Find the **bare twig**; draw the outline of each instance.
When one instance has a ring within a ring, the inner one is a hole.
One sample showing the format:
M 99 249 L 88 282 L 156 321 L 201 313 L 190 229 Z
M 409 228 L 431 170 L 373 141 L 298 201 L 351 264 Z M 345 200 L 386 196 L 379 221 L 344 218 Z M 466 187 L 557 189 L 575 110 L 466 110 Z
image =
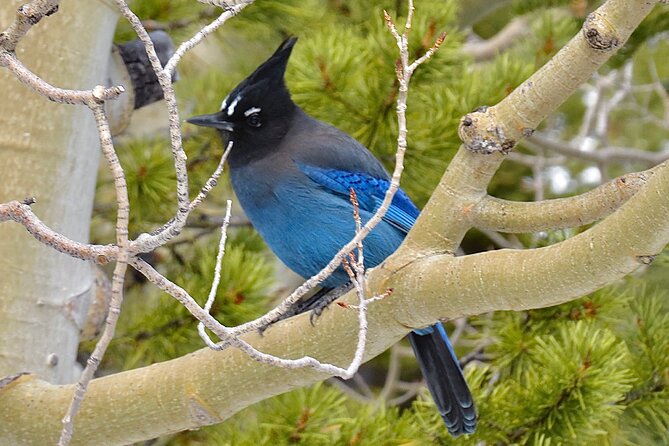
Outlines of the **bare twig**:
M 204 311 L 210 312 L 212 306 L 215 299 L 221 275 L 221 265 L 225 250 L 225 244 L 227 237 L 227 229 L 230 221 L 232 201 L 227 199 L 226 207 L 226 211 L 223 223 L 221 227 L 221 234 L 215 266 L 214 277 L 208 298 L 204 307 Z M 217 350 L 221 348 L 213 342 L 207 334 L 203 322 L 198 322 L 198 333 L 205 343 L 211 348 Z
M 23 83 L 27 85 L 50 100 L 58 103 L 75 104 L 85 105 L 99 101 L 104 101 L 116 98 L 126 90 L 121 86 L 108 87 L 98 86 L 91 90 L 68 90 L 55 87 L 46 82 L 32 72 L 21 63 L 13 53 L 0 50 L 0 67 L 6 67 Z
M 245 341 L 239 338 L 232 328 L 227 327 L 219 323 L 192 298 L 184 289 L 173 283 L 153 269 L 151 265 L 136 257 L 131 259 L 131 265 L 159 288 L 175 298 L 190 312 L 210 330 L 224 342 L 219 345 L 221 349 L 231 346 L 239 349 L 255 361 L 282 368 L 291 369 L 307 367 L 329 375 L 339 376 L 348 379 L 356 372 L 350 367 L 346 369 L 329 364 L 321 362 L 307 355 L 297 359 L 284 359 L 264 353 L 256 349 Z
M 198 207 L 204 200 L 208 195 L 211 190 L 215 187 L 222 172 L 224 167 L 224 164 L 231 150 L 233 145 L 233 141 L 230 141 L 220 160 L 218 165 L 214 172 L 206 182 L 199 193 L 196 197 L 190 204 L 190 211 L 192 211 Z M 224 221 L 225 225 L 229 224 L 229 221 Z
M 244 1 L 231 6 L 225 10 L 222 14 L 208 25 L 201 29 L 190 39 L 179 45 L 179 46 L 164 67 L 164 72 L 171 76 L 180 60 L 186 52 L 193 48 L 203 40 L 207 36 L 213 32 L 226 22 L 226 21 L 239 13 L 240 11 L 253 2 L 254 1 Z
M 506 238 L 501 234 L 499 232 L 488 229 L 483 229 L 479 228 L 479 231 L 485 235 L 493 244 L 500 248 L 511 249 L 522 249 L 525 247 L 515 239 L 515 241 L 511 241 Z
M 4 50 L 13 53 L 20 40 L 25 36 L 32 26 L 36 25 L 42 18 L 49 16 L 58 11 L 59 0 L 33 0 L 33 1 L 18 8 L 14 22 L 4 32 L 0 33 L 0 51 Z
M 400 36 L 389 14 L 384 11 L 384 18 L 391 33 L 396 39 L 400 50 L 400 59 L 396 68 L 396 72 L 399 85 L 399 91 L 396 110 L 397 110 L 398 128 L 397 149 L 395 155 L 395 166 L 388 189 L 381 204 L 374 214 L 349 243 L 343 246 L 328 264 L 318 273 L 307 280 L 279 305 L 262 317 L 234 328 L 233 333 L 239 334 L 259 329 L 276 320 L 285 313 L 303 296 L 311 289 L 334 272 L 353 249 L 355 249 L 358 245 L 385 216 L 399 187 L 401 177 L 404 167 L 404 158 L 407 146 L 407 128 L 406 113 L 409 82 L 414 71 L 420 64 L 428 60 L 436 51 L 445 38 L 445 33 L 441 34 L 433 46 L 422 57 L 410 64 L 409 59 L 408 42 L 405 31 L 405 36 Z M 411 29 L 411 15 L 407 20 L 405 30 Z M 410 1 L 410 11 L 413 5 Z
M 637 149 L 614 147 L 603 148 L 595 151 L 586 151 L 582 150 L 576 145 L 565 142 L 561 142 L 537 132 L 524 142 L 529 148 L 541 148 L 553 151 L 560 154 L 597 163 L 604 163 L 606 164 L 627 162 L 640 163 L 648 167 L 656 165 L 668 159 L 669 159 L 669 153 L 665 152 L 650 152 Z
M 89 358 L 82 374 L 75 386 L 75 391 L 70 405 L 66 414 L 63 419 L 63 428 L 57 446 L 65 446 L 69 444 L 73 431 L 73 422 L 85 395 L 87 387 L 94 375 L 113 337 L 120 312 L 123 299 L 123 287 L 125 274 L 129 260 L 128 250 L 129 242 L 128 238 L 129 204 L 127 186 L 124 173 L 114 149 L 110 130 L 103 103 L 99 103 L 91 107 L 97 123 L 102 152 L 114 177 L 118 210 L 117 211 L 116 236 L 118 248 L 118 255 L 112 278 L 112 297 L 103 332 L 93 352 Z
M 656 94 L 662 103 L 664 108 L 664 114 L 662 123 L 666 126 L 669 126 L 669 93 L 668 93 L 660 78 L 654 58 L 650 57 L 648 61 L 648 71 L 650 75 L 653 82 L 652 85 L 653 90 Z
M 336 387 L 347 395 L 353 399 L 362 403 L 367 404 L 374 400 L 374 395 L 370 392 L 369 394 L 359 391 L 348 385 L 339 378 L 335 377 L 328 380 L 327 382 L 332 385 Z M 357 373 L 353 379 L 359 376 Z
M 463 45 L 462 52 L 470 56 L 477 62 L 487 61 L 513 45 L 521 41 L 523 37 L 529 33 L 529 27 L 527 18 L 523 17 L 519 17 L 512 20 L 496 34 L 488 39 L 468 42 Z
M 112 260 L 116 259 L 118 250 L 116 246 L 112 245 L 97 245 L 87 244 L 75 241 L 68 238 L 50 228 L 39 219 L 31 210 L 30 205 L 36 201 L 32 199 L 22 202 L 16 201 L 0 204 L 0 222 L 12 220 L 20 224 L 38 241 L 60 252 L 75 258 L 92 261 L 99 264 L 105 264 Z
M 400 353 L 396 344 L 390 348 L 390 355 L 388 368 L 384 385 L 378 397 L 383 401 L 387 401 L 395 388 L 400 376 Z
M 162 66 L 150 37 L 140 20 L 130 9 L 125 0 L 114 0 L 119 9 L 144 45 L 151 65 L 163 90 L 164 98 L 168 114 L 170 139 L 176 173 L 177 210 L 174 217 L 165 229 L 155 234 L 143 234 L 130 244 L 131 252 L 148 252 L 163 244 L 180 233 L 185 225 L 190 209 L 188 190 L 187 158 L 183 148 L 178 107 L 177 108 L 176 96 L 171 81 L 171 74 L 165 71 Z
M 387 403 L 390 406 L 397 406 L 401 405 L 415 397 L 418 393 L 420 389 L 424 388 L 422 382 L 416 382 L 414 383 L 409 383 L 406 387 L 405 393 L 395 398 L 388 400 Z

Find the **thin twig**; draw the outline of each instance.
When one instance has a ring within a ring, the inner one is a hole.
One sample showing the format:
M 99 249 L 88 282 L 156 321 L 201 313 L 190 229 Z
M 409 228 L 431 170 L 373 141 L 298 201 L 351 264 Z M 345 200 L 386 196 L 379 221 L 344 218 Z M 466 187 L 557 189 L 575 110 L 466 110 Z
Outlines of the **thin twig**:
M 123 86 L 106 87 L 98 86 L 91 90 L 72 90 L 64 89 L 53 86 L 42 79 L 27 68 L 19 61 L 13 53 L 0 51 L 0 67 L 4 67 L 10 70 L 16 77 L 20 81 L 50 100 L 59 103 L 85 105 L 97 101 L 102 101 L 114 99 L 126 91 Z
M 255 361 L 282 368 L 293 369 L 307 367 L 316 370 L 325 374 L 350 378 L 352 374 L 349 369 L 344 369 L 331 364 L 323 363 L 307 355 L 297 359 L 283 359 L 261 352 L 237 336 L 232 329 L 221 324 L 201 307 L 197 303 L 185 290 L 172 282 L 159 273 L 150 265 L 141 259 L 136 257 L 131 259 L 131 264 L 137 271 L 141 273 L 152 283 L 176 299 L 190 312 L 210 330 L 223 341 L 220 345 L 220 349 L 231 346 L 239 349 Z
M 202 203 L 209 193 L 216 185 L 220 176 L 223 172 L 224 164 L 231 150 L 233 145 L 233 141 L 230 141 L 220 160 L 218 165 L 214 172 L 211 176 L 205 183 L 201 190 L 196 197 L 190 204 L 190 210 L 191 212 L 195 209 Z M 229 220 L 227 223 L 223 222 L 225 224 L 229 224 Z
M 397 345 L 393 345 L 390 350 L 390 354 L 389 363 L 384 384 L 379 396 L 382 401 L 388 401 L 390 396 L 395 388 L 400 376 L 400 353 Z
M 253 1 L 246 1 L 230 7 L 215 20 L 197 33 L 190 39 L 179 46 L 163 69 L 148 33 L 137 16 L 130 9 L 125 0 L 116 0 L 117 5 L 139 38 L 143 42 L 153 69 L 163 90 L 165 103 L 168 111 L 170 136 L 177 180 L 177 211 L 172 219 L 162 227 L 149 234 L 143 234 L 131 243 L 131 252 L 148 252 L 165 243 L 180 234 L 190 213 L 197 205 L 189 204 L 186 158 L 182 143 L 179 114 L 175 94 L 171 82 L 172 74 L 182 56 L 228 20 Z
M 131 10 L 125 0 L 114 0 L 119 9 L 144 45 L 147 53 L 148 58 L 162 88 L 168 115 L 171 146 L 174 162 L 176 178 L 177 210 L 169 225 L 162 231 L 156 234 L 143 234 L 130 244 L 131 252 L 147 252 L 152 250 L 178 235 L 185 225 L 190 209 L 188 190 L 187 158 L 183 148 L 178 107 L 177 108 L 176 96 L 171 81 L 171 74 L 163 70 L 162 66 L 150 37 L 140 20 Z
M 650 152 L 642 150 L 629 148 L 613 147 L 604 148 L 596 151 L 586 151 L 582 150 L 577 146 L 568 142 L 558 141 L 543 134 L 537 132 L 522 143 L 531 148 L 543 148 L 567 156 L 597 163 L 616 163 L 629 162 L 640 163 L 648 167 L 656 165 L 668 159 L 669 159 L 669 152 Z
M 471 57 L 477 62 L 482 62 L 487 61 L 498 55 L 508 48 L 523 41 L 523 38 L 530 33 L 530 28 L 527 17 L 517 17 L 512 20 L 493 36 L 485 40 L 473 41 L 465 42 L 462 48 L 462 53 Z
M 127 186 L 124 173 L 114 148 L 110 130 L 103 103 L 98 103 L 91 106 L 97 124 L 100 141 L 101 149 L 114 178 L 115 184 L 117 208 L 116 239 L 119 250 L 112 279 L 112 297 L 103 332 L 87 362 L 86 366 L 75 386 L 74 394 L 67 412 L 62 421 L 63 426 L 57 446 L 67 446 L 72 438 L 74 419 L 85 396 L 87 388 L 95 373 L 113 337 L 120 312 L 123 299 L 124 276 L 129 262 L 128 248 L 129 244 L 128 236 L 129 204 Z
M 35 199 L 32 199 L 28 202 L 13 201 L 0 204 L 0 222 L 12 220 L 22 225 L 37 241 L 62 253 L 78 259 L 91 261 L 100 264 L 105 264 L 112 260 L 116 259 L 118 250 L 116 246 L 112 245 L 96 245 L 83 243 L 72 240 L 57 232 L 50 228 L 39 219 L 32 211 L 30 204 L 34 203 Z
M 231 211 L 232 201 L 227 199 L 226 207 L 226 211 L 223 223 L 221 227 L 221 233 L 215 267 L 214 277 L 208 298 L 203 310 L 209 313 L 215 299 L 221 275 L 221 265 L 225 250 L 225 244 L 227 237 L 227 231 L 231 216 Z M 205 343 L 211 348 L 217 350 L 221 348 L 213 342 L 206 332 L 203 322 L 198 322 L 198 333 Z
M 244 1 L 231 6 L 228 8 L 218 17 L 208 25 L 201 29 L 190 39 L 180 44 L 163 69 L 165 73 L 171 76 L 180 60 L 186 52 L 192 49 L 198 44 L 207 36 L 212 33 L 228 20 L 236 15 L 247 6 L 253 2 L 251 1 Z
M 374 399 L 373 395 L 366 395 L 360 392 L 347 384 L 337 377 L 334 377 L 326 381 L 330 384 L 336 387 L 343 392 L 348 396 L 357 401 L 365 404 L 369 404 Z M 357 373 L 354 378 L 359 376 Z
M 395 155 L 395 166 L 388 189 L 381 204 L 374 214 L 354 237 L 351 241 L 344 245 L 328 264 L 319 272 L 307 280 L 276 307 L 262 317 L 231 329 L 235 335 L 257 330 L 271 323 L 287 312 L 305 294 L 334 272 L 348 255 L 382 220 L 385 216 L 399 187 L 402 173 L 404 169 L 404 159 L 407 146 L 407 128 L 406 113 L 409 82 L 414 71 L 420 64 L 428 60 L 443 41 L 445 34 L 441 34 L 432 48 L 420 59 L 420 63 L 408 64 L 408 43 L 399 35 L 390 15 L 384 10 L 384 18 L 391 33 L 397 40 L 400 51 L 400 58 L 396 72 L 399 85 L 399 90 L 396 109 L 398 122 L 398 128 L 397 147 Z M 412 23 L 408 22 L 409 28 Z
M 0 33 L 0 50 L 4 50 L 13 53 L 20 40 L 26 35 L 28 31 L 42 19 L 53 14 L 58 11 L 59 4 L 59 0 L 35 0 L 21 6 L 17 10 L 15 20 L 4 32 Z

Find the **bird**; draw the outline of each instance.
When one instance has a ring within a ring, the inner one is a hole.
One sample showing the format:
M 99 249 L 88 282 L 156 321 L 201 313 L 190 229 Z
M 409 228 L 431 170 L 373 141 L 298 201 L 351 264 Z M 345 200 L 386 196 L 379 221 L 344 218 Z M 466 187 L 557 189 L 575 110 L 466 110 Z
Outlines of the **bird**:
M 361 222 L 368 221 L 380 205 L 390 184 L 390 175 L 370 151 L 348 134 L 310 116 L 293 101 L 285 82 L 285 71 L 297 37 L 291 36 L 284 41 L 274 53 L 225 97 L 218 112 L 192 117 L 186 121 L 192 124 L 216 129 L 224 141 L 234 144 L 227 158 L 232 186 L 239 202 L 250 221 L 269 247 L 283 263 L 302 277 L 308 278 L 318 273 L 355 234 L 354 206 L 351 200 L 351 189 L 355 190 Z M 472 396 L 453 348 L 442 324 L 438 323 L 429 327 L 413 330 L 408 337 L 429 390 L 450 434 L 456 436 L 473 433 L 476 429 L 477 415 Z M 377 266 L 397 249 L 421 212 L 400 187 L 382 220 L 363 241 L 365 269 Z M 328 292 L 347 287 L 351 281 L 344 268 L 340 267 L 320 283 L 321 289 L 308 305 L 300 307 L 298 312 L 317 308 Z

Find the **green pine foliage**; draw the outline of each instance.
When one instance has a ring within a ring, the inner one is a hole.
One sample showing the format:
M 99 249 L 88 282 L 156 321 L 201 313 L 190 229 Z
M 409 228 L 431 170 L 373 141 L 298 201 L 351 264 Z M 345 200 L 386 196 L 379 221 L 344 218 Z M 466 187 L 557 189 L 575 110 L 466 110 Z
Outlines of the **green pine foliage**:
M 196 330 L 197 322 L 184 307 L 173 298 L 163 293 L 150 283 L 138 279 L 127 291 L 123 311 L 115 337 L 105 358 L 105 367 L 109 369 L 128 369 L 147 365 L 187 354 L 204 346 Z M 272 298 L 271 289 L 274 279 L 274 266 L 266 254 L 264 245 L 258 235 L 248 229 L 243 229 L 229 234 L 221 269 L 221 280 L 211 312 L 218 320 L 227 325 L 236 325 L 259 316 L 268 310 Z M 163 265 L 162 273 L 186 290 L 202 305 L 206 302 L 214 275 L 219 233 L 215 232 L 178 245 L 171 250 L 162 249 L 150 259 L 151 263 Z M 86 342 L 82 348 L 89 353 L 94 346 L 94 342 Z
M 475 331 L 465 333 L 456 346 L 460 356 L 478 348 L 480 352 L 465 370 L 481 417 L 477 434 L 455 440 L 449 437 L 428 393 L 402 407 L 386 407 L 381 400 L 366 405 L 325 384 L 299 389 L 253 405 L 222 424 L 154 441 L 156 445 L 479 445 L 483 444 L 572 445 L 586 444 L 619 445 L 669 444 L 669 304 L 665 293 L 668 256 L 662 255 L 644 277 L 645 287 L 636 278 L 557 307 L 523 312 L 500 312 L 471 319 Z M 405 1 L 307 0 L 267 0 L 254 3 L 183 60 L 176 88 L 183 117 L 217 110 L 222 98 L 272 52 L 280 40 L 294 33 L 300 38 L 288 67 L 287 81 L 296 102 L 314 116 L 347 131 L 372 150 L 392 171 L 397 131 L 395 108 L 397 89 L 394 71 L 397 48 L 382 19 L 382 9 L 388 10 L 401 26 L 406 15 Z M 466 33 L 458 26 L 456 1 L 417 0 L 411 50 L 413 57 L 421 56 L 443 30 L 448 36 L 434 59 L 421 67 L 412 80 L 408 109 L 409 141 L 402 186 L 422 207 L 460 144 L 456 129 L 461 116 L 477 107 L 497 103 L 553 55 L 579 30 L 583 15 L 596 6 L 593 2 L 553 1 L 511 1 L 475 27 L 494 33 L 514 15 L 527 14 L 531 33 L 498 58 L 477 63 L 461 50 Z M 116 337 L 104 361 L 105 370 L 123 370 L 177 357 L 202 347 L 194 319 L 175 301 L 138 277 L 129 275 L 126 299 Z M 266 312 L 276 298 L 273 257 L 234 207 L 235 224 L 229 229 L 220 285 L 212 312 L 224 324 L 237 324 Z M 225 200 L 232 196 L 225 174 L 202 208 L 193 215 L 180 239 L 146 256 L 149 262 L 203 303 L 211 285 Z M 122 141 L 118 152 L 127 175 L 131 209 L 131 236 L 155 229 L 171 218 L 176 206 L 172 160 L 165 131 L 154 139 Z M 177 42 L 188 37 L 221 10 L 189 0 L 132 1 L 133 8 L 146 23 L 168 30 Z M 669 52 L 666 42 L 649 40 L 666 21 L 667 9 L 657 9 L 623 50 L 626 59 L 633 55 L 635 80 L 649 79 L 648 63 L 655 60 L 659 76 L 669 77 L 668 65 L 659 63 Z M 216 166 L 224 149 L 213 131 L 183 125 L 191 188 L 194 197 Z M 615 144 L 657 150 L 668 135 L 658 122 L 644 122 L 631 107 L 612 114 L 616 126 L 610 136 Z M 92 237 L 98 243 L 112 242 L 115 214 L 112 179 L 103 168 L 99 181 Z M 527 167 L 505 162 L 489 188 L 493 195 L 516 200 L 532 200 L 532 191 L 521 186 L 521 179 L 532 174 Z M 585 105 L 577 94 L 560 109 L 561 131 L 570 136 L 577 131 Z M 545 237 L 519 236 L 529 246 L 553 244 L 576 234 L 577 230 L 549 232 Z M 388 358 L 384 355 L 363 369 L 373 384 L 383 381 Z M 657 92 L 639 91 L 634 97 L 661 118 L 662 104 Z M 467 253 L 487 249 L 488 240 L 473 230 L 463 244 Z M 419 380 L 416 365 L 402 361 L 402 379 Z M 134 39 L 131 29 L 122 20 L 117 33 L 118 42 Z M 582 169 L 585 163 L 571 162 L 569 168 Z M 86 342 L 81 352 L 91 351 L 93 344 Z

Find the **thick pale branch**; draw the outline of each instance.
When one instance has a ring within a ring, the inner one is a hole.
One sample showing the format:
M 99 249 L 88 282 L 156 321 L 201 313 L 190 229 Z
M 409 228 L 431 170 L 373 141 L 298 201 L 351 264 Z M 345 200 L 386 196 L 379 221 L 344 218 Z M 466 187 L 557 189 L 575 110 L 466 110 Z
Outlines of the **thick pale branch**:
M 219 422 L 253 403 L 294 388 L 325 379 L 326 375 L 308 368 L 287 370 L 256 362 L 237 349 L 214 351 L 208 348 L 178 359 L 93 380 L 79 412 L 72 445 L 87 445 L 91 444 L 122 445 Z M 358 320 L 350 310 L 335 306 L 323 314 L 314 328 L 307 314 L 278 323 L 261 336 L 252 332 L 242 338 L 261 350 L 281 357 L 298 358 L 309 355 L 317 359 L 346 367 L 358 341 Z M 32 376 L 23 376 L 0 390 L 0 438 L 11 438 L 9 443 L 16 446 L 54 444 L 60 429 L 60 418 L 71 397 L 72 386 L 52 386 Z M 400 339 L 408 330 L 388 319 L 388 311 L 377 311 L 378 302 L 369 308 L 367 343 L 364 360 L 376 356 Z M 21 435 L 16 424 L 20 417 L 22 426 L 30 426 L 32 435 Z
M 489 196 L 480 201 L 469 213 L 471 224 L 476 228 L 511 233 L 526 233 L 575 227 L 592 223 L 606 217 L 617 209 L 633 196 L 639 189 L 645 185 L 653 170 L 643 172 L 626 174 L 578 196 L 534 202 L 517 202 L 504 200 Z
M 558 304 L 601 287 L 650 262 L 669 240 L 669 201 L 664 199 L 669 193 L 669 167 L 665 162 L 649 179 L 647 185 L 618 210 L 597 226 L 560 244 L 535 250 L 503 250 L 462 257 L 436 255 L 405 262 L 406 268 L 392 272 L 381 266 L 370 272 L 369 283 L 376 289 L 394 288 L 393 296 L 370 306 L 366 359 L 378 355 L 414 327 L 433 324 L 437 315 L 451 318 L 499 309 L 526 309 Z M 235 348 L 219 352 L 205 349 L 179 359 L 94 380 L 79 415 L 74 444 L 125 444 L 221 421 L 245 407 L 270 396 L 324 379 L 325 375 L 309 369 L 286 370 L 257 363 Z M 281 322 L 269 329 L 263 337 L 256 334 L 245 335 L 244 340 L 265 352 L 284 357 L 310 356 L 336 364 L 346 364 L 356 344 L 357 322 L 350 311 L 336 306 L 322 315 L 314 328 L 306 314 Z M 38 434 L 32 443 L 11 442 L 15 444 L 50 444 L 60 431 L 59 418 L 71 395 L 72 386 L 53 386 L 25 375 L 0 390 L 0 433 L 5 437 L 15 430 L 12 423 L 29 418 L 31 429 Z M 402 248 L 395 256 L 406 256 L 408 251 Z M 349 296 L 351 303 L 357 299 L 353 291 Z
M 366 358 L 373 357 L 395 342 L 412 327 L 431 324 L 436 316 L 453 317 L 502 309 L 523 309 L 558 304 L 612 282 L 651 260 L 669 240 L 669 202 L 663 198 L 669 195 L 669 167 L 665 162 L 649 179 L 646 186 L 610 217 L 585 233 L 551 247 L 525 251 L 503 250 L 463 257 L 438 255 L 405 261 L 406 267 L 394 273 L 381 266 L 370 273 L 370 284 L 376 283 L 376 289 L 394 288 L 393 296 L 375 304 L 370 310 Z M 257 363 L 235 349 L 217 352 L 207 349 L 176 360 L 95 380 L 91 384 L 79 416 L 74 444 L 123 444 L 220 421 L 252 403 L 278 393 L 323 379 L 324 375 L 309 369 L 285 370 Z M 244 338 L 257 348 L 284 357 L 299 357 L 308 354 L 322 361 L 346 364 L 356 342 L 357 322 L 348 311 L 334 307 L 320 318 L 315 327 L 310 327 L 307 314 L 285 321 L 270 329 L 263 338 L 252 333 Z M 51 386 L 31 377 L 22 377 L 0 391 L 0 417 L 5 434 L 13 431 L 12 421 L 24 417 L 34 417 L 30 424 L 39 435 L 32 444 L 50 444 L 60 429 L 59 418 L 71 394 L 72 386 Z M 137 398 L 127 398 L 127 392 L 116 392 L 119 388 L 132 389 Z M 399 250 L 396 256 L 406 256 L 408 250 Z M 96 423 L 104 412 L 105 424 Z M 235 396 L 246 395 L 242 401 Z
M 520 310 L 557 305 L 594 291 L 621 278 L 642 266 L 650 263 L 669 241 L 669 166 L 666 162 L 656 168 L 643 187 L 619 209 L 597 225 L 574 237 L 549 247 L 527 250 L 501 250 L 460 257 L 441 254 L 413 259 L 410 251 L 402 248 L 393 256 L 398 258 L 393 264 L 404 264 L 402 268 L 389 272 L 385 264 L 371 272 L 368 283 L 371 291 L 393 288 L 394 319 L 409 327 L 419 327 L 433 324 L 436 317 L 447 319 L 499 310 Z
M 632 32 L 658 1 L 609 0 L 586 19 L 582 30 L 543 67 L 494 107 L 484 107 L 465 116 L 461 122 L 460 135 L 464 143 L 460 148 L 405 242 L 407 248 L 419 256 L 432 252 L 454 252 L 471 225 L 463 210 L 469 209 L 485 197 L 489 182 L 508 152 L 522 138 L 530 135 L 539 123 L 565 100 L 622 46 Z

